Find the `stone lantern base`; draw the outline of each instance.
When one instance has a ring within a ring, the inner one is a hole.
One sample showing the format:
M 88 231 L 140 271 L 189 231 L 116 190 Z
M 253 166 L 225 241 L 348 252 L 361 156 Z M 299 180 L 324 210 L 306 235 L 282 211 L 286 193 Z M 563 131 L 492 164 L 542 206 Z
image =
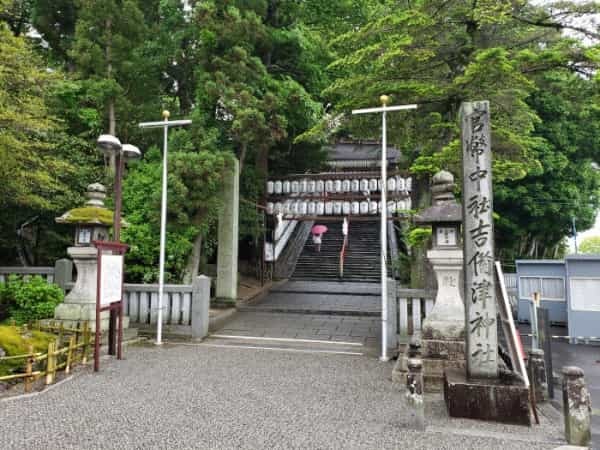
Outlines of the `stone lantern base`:
M 464 307 L 460 286 L 462 286 L 461 274 L 463 259 L 461 249 L 435 249 L 429 251 L 427 255 L 433 266 L 438 285 L 438 289 L 435 305 L 423 324 L 421 348 L 423 364 L 424 382 L 425 392 L 438 392 L 443 389 L 444 377 L 444 371 L 448 369 L 465 370 L 466 366 L 465 322 Z
M 466 358 L 464 306 L 459 286 L 461 286 L 462 254 L 461 249 L 431 249 L 427 254 L 437 278 L 438 288 L 435 305 L 424 321 L 420 337 L 415 335 L 416 345 L 419 349 L 419 357 L 422 361 L 423 369 L 424 388 L 425 392 L 442 392 L 444 383 L 444 371 L 448 369 L 454 369 L 465 372 L 466 366 Z M 408 370 L 407 362 L 410 357 L 408 348 L 399 358 L 393 373 L 393 380 L 404 384 Z
M 96 324 L 96 300 L 97 278 L 97 249 L 94 247 L 70 247 L 67 251 L 69 255 L 73 260 L 77 270 L 77 275 L 76 282 L 73 288 L 66 296 L 63 303 L 59 304 L 55 309 L 54 316 L 54 322 L 62 323 L 66 327 L 76 327 L 78 323 L 87 321 L 91 330 L 95 332 Z M 104 331 L 108 330 L 109 324 L 109 311 L 101 312 L 101 330 Z M 129 324 L 129 317 L 123 317 L 123 328 L 127 328 Z

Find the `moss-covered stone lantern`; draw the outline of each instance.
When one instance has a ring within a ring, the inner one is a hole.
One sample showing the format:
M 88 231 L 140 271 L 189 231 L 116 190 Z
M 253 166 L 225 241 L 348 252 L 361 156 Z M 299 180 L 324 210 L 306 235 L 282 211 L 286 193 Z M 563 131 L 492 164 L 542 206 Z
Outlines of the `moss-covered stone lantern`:
M 113 212 L 108 209 L 104 206 L 104 200 L 106 196 L 106 189 L 101 183 L 94 183 L 89 185 L 86 195 L 88 199 L 83 207 L 75 208 L 68 211 L 56 219 L 57 223 L 75 225 L 75 237 L 74 242 L 76 247 L 91 246 L 93 240 L 107 240 L 109 236 L 109 230 L 113 222 Z
M 97 273 L 97 249 L 91 243 L 95 240 L 108 240 L 110 227 L 113 223 L 113 212 L 105 207 L 106 188 L 99 183 L 89 184 L 86 194 L 87 200 L 83 207 L 71 209 L 56 219 L 57 223 L 75 225 L 75 233 L 74 246 L 67 248 L 67 253 L 73 260 L 77 273 L 75 285 L 65 298 L 63 303 L 57 306 L 54 315 L 55 320 L 61 321 L 67 326 L 74 326 L 77 322 L 88 321 L 91 328 L 95 328 Z M 102 330 L 106 329 L 108 325 L 108 311 L 102 314 Z

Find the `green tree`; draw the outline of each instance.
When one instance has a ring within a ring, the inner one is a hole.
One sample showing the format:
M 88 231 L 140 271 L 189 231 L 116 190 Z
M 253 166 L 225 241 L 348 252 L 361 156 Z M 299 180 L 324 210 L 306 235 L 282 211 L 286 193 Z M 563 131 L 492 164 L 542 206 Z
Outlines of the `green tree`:
M 199 131 L 213 137 L 215 147 L 230 150 L 239 158 L 242 171 L 240 184 L 242 200 L 240 233 L 242 237 L 250 236 L 255 240 L 261 233 L 261 215 L 251 203 L 263 203 L 265 179 L 268 175 L 298 171 L 319 167 L 323 159 L 320 144 L 296 142 L 295 138 L 315 125 L 322 115 L 322 107 L 317 96 L 323 85 L 323 46 L 319 46 L 319 39 L 298 21 L 298 5 L 294 2 L 281 2 L 272 0 L 252 2 L 238 1 L 229 2 L 209 1 L 196 4 L 191 22 L 194 26 L 193 42 L 196 80 L 196 106 L 192 113 Z
M 599 203 L 600 176 L 591 164 L 600 160 L 600 110 L 597 105 L 598 84 L 592 80 L 571 73 L 567 70 L 557 69 L 535 76 L 536 92 L 526 100 L 541 120 L 536 124 L 533 135 L 543 139 L 531 152 L 540 165 L 519 180 L 507 180 L 495 185 L 495 209 L 499 215 L 496 224 L 496 236 L 502 258 L 510 260 L 519 257 L 560 257 L 564 237 L 571 234 L 572 220 L 576 218 L 578 229 L 585 230 L 593 225 Z
M 0 210 L 0 253 L 3 261 L 11 263 L 18 259 L 24 264 L 36 261 L 35 255 L 26 255 L 20 242 L 27 237 L 35 238 L 35 229 L 22 230 L 21 225 L 26 222 L 33 223 L 51 219 L 61 207 L 64 199 L 71 191 L 67 181 L 75 172 L 73 165 L 61 155 L 62 151 L 52 137 L 61 130 L 59 124 L 51 112 L 49 98 L 60 74 L 50 72 L 23 37 L 14 35 L 4 21 L 0 21 L 0 52 L 2 59 L 0 66 L 0 180 Z M 1 2 L 0 8 L 4 8 L 8 2 Z
M 192 277 L 198 273 L 201 254 L 210 254 L 215 244 L 216 237 L 214 233 L 220 202 L 220 187 L 230 156 L 225 152 L 214 152 L 196 148 L 191 142 L 187 132 L 181 131 L 173 134 L 169 153 L 167 246 L 166 269 L 168 280 L 191 282 Z M 145 154 L 143 162 L 131 169 L 125 180 L 123 196 L 125 216 L 130 225 L 123 231 L 123 240 L 131 245 L 127 255 L 128 280 L 150 282 L 156 280 L 159 254 L 159 240 L 161 189 L 161 152 L 156 148 L 152 148 Z
M 77 3 L 72 0 L 30 0 L 32 4 L 31 9 L 31 23 L 49 45 L 51 54 L 55 60 L 72 70 L 73 66 L 72 62 L 68 54 L 72 45 L 75 33 L 75 29 L 77 18 Z
M 100 116 L 105 118 L 106 131 L 123 139 L 129 138 L 139 117 L 136 113 L 138 106 L 153 102 L 149 99 L 158 97 L 158 93 L 155 89 L 161 68 L 155 67 L 150 68 L 144 57 L 144 41 L 148 36 L 148 30 L 144 16 L 136 0 L 108 0 L 99 2 L 95 0 L 76 0 L 77 17 L 73 42 L 68 53 L 73 62 L 82 86 L 90 104 L 98 110 L 105 112 Z M 117 129 L 117 115 L 121 117 L 121 126 Z M 154 111 L 159 111 L 159 107 L 155 106 Z
M 341 35 L 331 42 L 338 58 L 330 66 L 334 81 L 324 94 L 335 103 L 336 111 L 343 114 L 352 108 L 374 104 L 381 93 L 391 94 L 394 103 L 419 103 L 417 112 L 392 115 L 388 118 L 390 141 L 402 149 L 417 179 L 417 206 L 428 205 L 428 185 L 418 178 L 444 168 L 460 173 L 460 132 L 457 121 L 460 104 L 464 101 L 487 99 L 491 102 L 495 185 L 514 182 L 513 188 L 528 174 L 542 176 L 546 165 L 548 180 L 545 184 L 559 190 L 557 179 L 549 177 L 551 164 L 541 160 L 551 151 L 565 162 L 570 158 L 558 154 L 566 150 L 549 142 L 534 99 L 546 88 L 538 81 L 542 75 L 552 71 L 577 72 L 587 78 L 591 77 L 599 62 L 597 47 L 586 47 L 580 40 L 563 36 L 561 31 L 571 28 L 597 38 L 596 32 L 572 25 L 574 17 L 598 12 L 600 6 L 591 2 L 579 5 L 572 2 L 562 2 L 558 5 L 536 5 L 527 1 L 462 1 L 425 0 L 417 2 L 384 2 L 370 10 L 367 20 L 354 30 Z M 378 118 L 364 116 L 345 120 L 339 132 L 364 137 L 378 137 Z M 581 195 L 572 193 L 570 198 L 593 204 L 594 179 L 588 174 L 582 176 L 587 181 Z M 503 243 L 509 243 L 516 233 L 525 232 L 522 221 L 512 230 L 504 229 Z M 513 203 L 500 200 L 496 212 L 502 217 L 509 217 Z M 552 229 L 551 245 L 556 244 L 557 229 Z M 583 131 L 586 121 L 579 121 L 576 126 Z M 579 171 L 586 163 L 566 170 Z M 571 175 L 564 171 L 559 179 L 566 179 Z M 551 12 L 560 5 L 561 14 Z M 561 233 L 565 231 L 564 222 L 560 220 Z
M 586 254 L 593 254 L 597 255 L 600 254 L 600 236 L 593 236 L 584 239 L 579 246 L 579 252 Z

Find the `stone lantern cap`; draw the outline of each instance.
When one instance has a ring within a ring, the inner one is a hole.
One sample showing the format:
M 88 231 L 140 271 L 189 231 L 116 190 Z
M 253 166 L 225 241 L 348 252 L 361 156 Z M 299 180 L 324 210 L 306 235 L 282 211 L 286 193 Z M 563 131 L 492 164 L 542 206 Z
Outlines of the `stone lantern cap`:
M 456 202 L 453 191 L 455 186 L 454 177 L 449 171 L 440 171 L 433 176 L 431 189 L 433 196 L 432 206 L 426 209 L 420 214 L 415 217 L 415 223 L 420 224 L 449 223 L 462 223 L 462 210 L 461 205 Z
M 106 195 L 106 187 L 99 183 L 92 183 L 87 188 L 86 196 L 88 199 L 83 207 L 71 209 L 55 219 L 57 223 L 91 225 L 101 225 L 109 227 L 113 225 L 113 212 L 105 207 L 104 202 Z

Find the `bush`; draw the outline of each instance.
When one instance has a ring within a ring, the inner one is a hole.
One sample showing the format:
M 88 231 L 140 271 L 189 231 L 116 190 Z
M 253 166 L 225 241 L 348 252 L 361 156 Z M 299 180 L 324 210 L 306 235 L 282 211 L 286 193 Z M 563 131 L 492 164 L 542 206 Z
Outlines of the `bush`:
M 13 356 L 27 354 L 29 350 L 29 345 L 33 346 L 34 352 L 46 353 L 48 348 L 48 343 L 56 339 L 55 335 L 34 330 L 29 332 L 22 330 L 18 327 L 12 326 L 0 326 L 0 346 L 8 356 Z M 0 362 L 0 376 L 8 375 L 16 371 L 21 371 L 26 363 L 25 359 L 19 359 Z
M 0 304 L 8 308 L 9 317 L 19 324 L 27 323 L 29 321 L 33 321 L 53 317 L 55 307 L 64 300 L 64 293 L 57 285 L 49 283 L 39 276 L 36 276 L 25 279 L 15 276 L 11 276 L 6 283 L 0 285 Z

